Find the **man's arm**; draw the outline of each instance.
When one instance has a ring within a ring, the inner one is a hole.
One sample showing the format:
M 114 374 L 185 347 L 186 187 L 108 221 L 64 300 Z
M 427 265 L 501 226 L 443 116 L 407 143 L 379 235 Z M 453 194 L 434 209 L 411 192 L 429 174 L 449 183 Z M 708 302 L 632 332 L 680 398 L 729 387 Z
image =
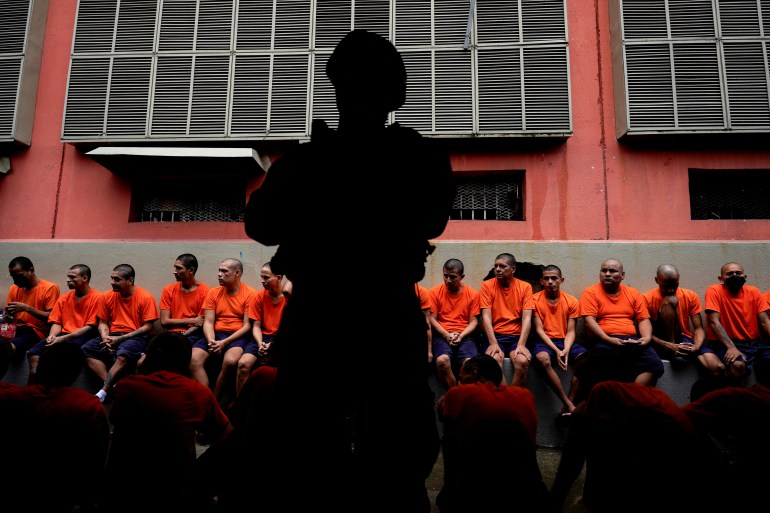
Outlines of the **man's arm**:
M 770 316 L 768 315 L 768 311 L 758 312 L 758 322 L 760 329 L 761 334 L 764 335 L 766 341 L 770 342 Z
M 160 324 L 165 329 L 169 329 L 180 326 L 185 327 L 199 327 L 203 325 L 204 321 L 204 317 L 202 316 L 187 318 L 171 318 L 171 314 L 170 310 L 161 309 L 159 312 L 160 316 Z
M 91 330 L 93 329 L 93 326 L 87 324 L 71 333 L 60 335 L 62 330 L 62 326 L 58 324 L 53 324 L 47 338 L 47 345 L 68 341 L 87 334 Z
M 22 302 L 14 301 L 8 303 L 7 308 L 14 314 L 20 312 L 24 312 L 31 315 L 36 318 L 47 323 L 51 310 L 41 310 L 36 308 L 31 305 Z
M 608 336 L 598 324 L 596 317 L 589 315 L 585 315 L 583 316 L 585 327 L 590 333 L 598 339 L 607 344 L 622 345 L 622 341 L 617 338 Z
M 478 316 L 471 316 L 468 323 L 466 327 L 460 334 L 458 342 L 474 332 L 478 327 Z
M 640 337 L 638 340 L 638 345 L 647 345 L 651 342 L 652 336 L 652 324 L 649 318 L 641 319 L 637 322 Z
M 726 352 L 723 360 L 725 364 L 731 364 L 738 358 L 744 356 L 736 347 L 731 339 L 726 332 L 721 322 L 719 312 L 712 310 L 707 310 L 707 317 L 709 325 L 716 336 L 718 341 L 726 347 Z
M 481 316 L 482 329 L 489 345 L 485 353 L 493 357 L 499 353 L 503 357 L 505 357 L 495 336 L 492 323 L 491 308 L 480 308 Z
M 234 340 L 242 337 L 249 333 L 252 329 L 251 321 L 249 317 L 248 312 L 244 312 L 243 323 L 241 327 L 237 330 L 225 338 L 218 341 L 222 348 L 223 348 Z
M 213 343 L 215 340 L 215 333 L 214 329 L 216 318 L 216 312 L 212 309 L 205 309 L 204 312 L 204 318 L 203 331 L 205 339 L 210 343 Z
M 151 333 L 154 327 L 155 319 L 147 321 L 141 326 L 137 329 L 129 333 L 118 335 L 120 336 L 113 337 L 112 341 L 112 345 L 113 349 L 126 340 Z
M 514 353 L 524 355 L 529 361 L 532 355 L 526 346 L 527 340 L 531 331 L 532 324 L 533 310 L 527 309 L 522 311 L 522 315 L 521 320 L 522 328 L 516 348 Z
M 693 351 L 699 351 L 703 345 L 706 336 L 701 313 L 693 314 L 690 318 L 693 330 Z

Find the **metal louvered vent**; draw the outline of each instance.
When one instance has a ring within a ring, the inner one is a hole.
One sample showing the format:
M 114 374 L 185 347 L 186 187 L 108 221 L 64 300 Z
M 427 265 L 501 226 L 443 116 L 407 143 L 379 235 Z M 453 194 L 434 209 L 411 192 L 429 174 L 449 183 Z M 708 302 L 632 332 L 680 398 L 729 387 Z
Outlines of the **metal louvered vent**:
M 137 185 L 134 191 L 133 198 L 136 213 L 134 222 L 243 222 L 245 205 L 242 196 L 242 188 L 235 186 L 228 188 L 205 189 L 179 188 L 179 180 L 168 180 L 154 178 L 151 184 Z
M 770 202 L 766 201 L 770 193 L 770 169 L 732 170 L 715 170 L 689 169 L 689 182 L 691 213 L 691 219 L 696 220 L 721 219 L 770 219 Z
M 62 133 L 63 141 L 84 143 L 153 141 L 292 140 L 309 138 L 312 119 L 324 119 L 331 128 L 338 122 L 333 88 L 325 75 L 325 65 L 336 44 L 352 28 L 372 30 L 392 40 L 402 54 L 408 70 L 407 101 L 389 120 L 417 129 L 424 135 L 450 137 L 569 136 L 572 130 L 565 0 L 387 0 L 131 0 L 79 0 Z
M 31 135 L 42 47 L 49 0 L 5 0 L 0 7 L 2 15 L 2 38 L 0 38 L 0 144 L 4 143 L 30 145 Z
M 770 70 L 767 56 L 770 52 L 769 26 L 770 1 L 702 0 L 610 0 L 613 71 L 616 95 L 616 124 L 618 137 L 635 134 L 748 132 L 761 133 L 770 131 Z
M 457 192 L 449 219 L 462 220 L 523 220 L 522 203 L 522 194 L 523 172 L 516 172 L 514 176 L 497 174 L 471 179 L 458 178 L 457 187 Z

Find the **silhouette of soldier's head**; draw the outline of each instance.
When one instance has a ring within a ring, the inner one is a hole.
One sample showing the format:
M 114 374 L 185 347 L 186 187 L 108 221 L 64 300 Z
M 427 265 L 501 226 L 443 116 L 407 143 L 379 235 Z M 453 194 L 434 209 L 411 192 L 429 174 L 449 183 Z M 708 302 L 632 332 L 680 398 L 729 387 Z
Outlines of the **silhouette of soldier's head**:
M 364 115 L 370 116 L 377 115 L 384 119 L 388 113 L 399 108 L 404 104 L 406 96 L 406 70 L 400 54 L 388 40 L 375 33 L 364 30 L 353 30 L 344 36 L 335 48 L 326 65 L 326 74 L 334 86 L 338 110 L 341 118 L 358 118 Z

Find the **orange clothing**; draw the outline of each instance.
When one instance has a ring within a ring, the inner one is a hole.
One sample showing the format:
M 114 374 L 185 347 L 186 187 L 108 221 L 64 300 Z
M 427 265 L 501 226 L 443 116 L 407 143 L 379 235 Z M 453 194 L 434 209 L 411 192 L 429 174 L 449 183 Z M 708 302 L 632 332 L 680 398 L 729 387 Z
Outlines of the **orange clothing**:
M 11 285 L 7 297 L 6 304 L 13 302 L 21 302 L 41 311 L 51 311 L 54 307 L 60 295 L 60 287 L 56 284 L 46 280 L 40 279 L 38 284 L 29 291 L 16 285 Z M 17 312 L 14 317 L 14 323 L 18 326 L 31 326 L 41 339 L 46 337 L 49 330 L 48 323 L 37 318 L 26 312 Z
M 440 284 L 433 287 L 429 291 L 430 303 L 431 311 L 435 313 L 437 321 L 449 332 L 462 332 L 468 325 L 472 317 L 479 315 L 479 293 L 476 289 L 464 284 L 458 294 L 451 294 L 445 284 Z
M 174 282 L 164 287 L 161 294 L 160 305 L 160 310 L 168 310 L 171 319 L 184 319 L 197 317 L 203 315 L 203 311 L 202 306 L 208 292 L 212 288 L 207 285 L 199 282 L 195 290 L 189 291 L 183 291 L 181 282 Z M 175 326 L 168 331 L 183 332 L 190 328 L 191 324 L 187 326 Z
M 706 311 L 714 311 L 720 313 L 720 322 L 728 336 L 735 340 L 757 340 L 761 337 L 757 317 L 758 313 L 770 310 L 770 306 L 756 286 L 744 285 L 737 295 L 732 295 L 724 284 L 712 284 L 706 289 L 705 296 L 706 303 L 705 307 Z M 718 340 L 709 325 L 707 337 L 708 340 Z
M 110 326 L 110 333 L 130 333 L 138 329 L 148 322 L 157 320 L 159 315 L 154 296 L 141 287 L 135 286 L 133 294 L 127 298 L 115 291 L 103 292 L 98 315 L 99 319 L 107 322 Z
M 503 288 L 495 277 L 490 279 L 483 281 L 480 292 L 480 309 L 491 309 L 492 325 L 494 333 L 506 335 L 520 335 L 522 329 L 521 318 L 525 310 L 534 310 L 535 306 L 532 299 L 532 288 L 530 284 L 522 280 L 514 279 L 509 288 Z
M 678 320 L 681 333 L 683 337 L 693 338 L 693 334 L 690 323 L 690 318 L 694 315 L 698 315 L 703 311 L 702 304 L 699 297 L 694 291 L 679 287 L 676 292 L 676 296 L 678 300 Z M 644 300 L 651 318 L 656 321 L 661 306 L 663 302 L 663 298 L 658 287 L 657 287 L 643 294 Z
M 214 327 L 215 332 L 222 332 L 233 333 L 243 327 L 243 322 L 244 314 L 249 311 L 249 304 L 256 290 L 241 281 L 238 293 L 234 295 L 229 295 L 225 287 L 221 286 L 214 287 L 209 291 L 203 304 L 203 310 L 214 310 L 216 319 Z
M 416 283 L 415 286 L 415 292 L 420 302 L 420 306 L 421 310 L 430 309 L 430 300 L 429 293 L 426 287 Z
M 255 292 L 252 301 L 250 301 L 248 309 L 249 313 L 249 318 L 260 322 L 260 329 L 263 335 L 275 335 L 279 327 L 283 311 L 286 304 L 285 296 L 281 296 L 278 302 L 274 303 L 268 291 L 264 289 Z
M 579 301 L 574 296 L 560 291 L 560 297 L 556 306 L 549 303 L 544 291 L 533 294 L 534 311 L 534 315 L 541 319 L 545 333 L 550 339 L 562 339 L 566 338 L 568 319 L 576 319 L 580 317 Z
M 458 424 L 457 434 L 463 443 L 480 442 L 495 434 L 487 430 L 489 425 L 504 426 L 517 423 L 523 427 L 529 441 L 534 448 L 536 441 L 538 419 L 534 396 L 530 390 L 524 387 L 487 384 L 476 382 L 456 386 L 447 391 L 441 406 L 440 416 Z
M 585 288 L 579 301 L 582 316 L 593 316 L 604 333 L 610 336 L 617 335 L 624 335 L 635 336 L 637 332 L 634 321 L 637 321 L 650 318 L 645 302 L 640 292 L 635 288 L 620 284 L 620 293 L 614 297 L 607 294 L 600 282 L 590 286 Z
M 88 293 L 78 301 L 76 293 L 73 289 L 59 298 L 49 316 L 49 322 L 52 324 L 57 324 L 62 326 L 62 333 L 67 334 L 72 333 L 88 325 L 96 326 L 98 322 L 97 316 L 100 305 L 101 292 L 91 288 Z

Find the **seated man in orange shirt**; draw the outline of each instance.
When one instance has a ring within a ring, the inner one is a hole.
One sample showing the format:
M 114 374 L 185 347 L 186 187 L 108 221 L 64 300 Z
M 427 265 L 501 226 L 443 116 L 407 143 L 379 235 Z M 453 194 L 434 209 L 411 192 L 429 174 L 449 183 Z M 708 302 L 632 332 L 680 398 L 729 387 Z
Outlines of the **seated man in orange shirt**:
M 513 254 L 503 252 L 495 258 L 493 270 L 495 277 L 482 281 L 479 304 L 480 303 L 481 322 L 485 339 L 482 343 L 482 349 L 496 360 L 502 368 L 504 358 L 510 358 L 513 368 L 512 384 L 525 387 L 531 354 L 526 344 L 531 331 L 534 304 L 532 298 L 532 288 L 529 283 L 514 277 L 517 262 Z
M 586 330 L 591 337 L 592 346 L 588 351 L 609 351 L 616 355 L 623 364 L 625 371 L 624 381 L 632 381 L 646 385 L 654 386 L 664 371 L 663 363 L 651 346 L 652 328 L 650 317 L 643 298 L 637 289 L 622 284 L 625 274 L 622 263 L 616 259 L 607 259 L 601 265 L 599 279 L 599 283 L 585 288 L 580 299 L 580 307 Z
M 577 377 L 573 374 L 569 393 L 565 391 L 559 377 L 553 368 L 552 361 L 555 357 L 560 368 L 564 371 L 568 369 L 570 358 L 574 366 L 583 359 L 587 351 L 585 347 L 575 341 L 577 321 L 579 317 L 579 302 L 575 297 L 562 291 L 560 287 L 564 280 L 559 267 L 555 265 L 548 265 L 542 270 L 541 283 L 544 289 L 532 296 L 535 308 L 534 325 L 536 335 L 532 352 L 545 373 L 546 382 L 563 403 L 560 415 L 565 418 L 575 409 L 574 400 L 577 389 Z
M 747 276 L 741 264 L 733 262 L 722 265 L 718 279 L 720 283 L 708 286 L 705 295 L 708 324 L 707 343 L 703 350 L 704 353 L 711 353 L 716 356 L 708 361 L 707 369 L 717 378 L 723 376 L 734 383 L 741 384 L 750 373 L 753 363 L 770 367 L 770 306 L 756 286 L 746 285 Z
M 238 362 L 243 354 L 245 346 L 251 339 L 251 323 L 249 317 L 249 305 L 256 290 L 242 281 L 243 265 L 239 259 L 227 258 L 220 263 L 218 269 L 218 278 L 219 286 L 213 288 L 209 291 L 203 304 L 204 318 L 204 340 L 197 343 L 192 349 L 192 369 L 202 369 L 210 353 L 222 358 L 222 365 L 214 387 L 214 395 L 223 402 L 227 386 L 234 383 Z
M 199 267 L 197 258 L 193 254 L 186 253 L 178 256 L 173 265 L 173 274 L 176 281 L 164 287 L 161 294 L 160 305 L 160 322 L 162 327 L 168 331 L 181 333 L 186 336 L 192 347 L 204 339 L 202 327 L 204 322 L 202 306 L 210 287 L 196 278 L 196 273 Z M 203 368 L 191 367 L 192 378 L 208 386 L 208 379 Z M 200 376 L 200 372 L 204 372 L 204 376 Z
M 477 290 L 463 283 L 464 273 L 464 264 L 459 259 L 447 259 L 443 267 L 444 282 L 429 289 L 431 316 L 431 324 L 433 336 L 432 349 L 440 382 L 448 389 L 456 385 L 457 381 L 454 369 L 460 367 L 462 362 L 478 354 L 478 348 L 473 336 L 478 326 L 479 306 L 479 294 Z
M 5 318 L 12 318 L 16 331 L 14 337 L 9 340 L 0 337 L 0 351 L 4 351 L 11 355 L 17 354 L 22 355 L 35 344 L 48 336 L 50 327 L 48 319 L 51 311 L 60 295 L 60 289 L 58 285 L 38 277 L 32 262 L 28 257 L 19 256 L 10 261 L 8 269 L 14 284 L 10 286 L 4 311 Z
M 653 324 L 653 347 L 662 359 L 673 360 L 678 357 L 685 357 L 697 355 L 704 365 L 706 357 L 700 354 L 705 340 L 705 332 L 702 316 L 702 304 L 697 294 L 692 290 L 679 287 L 680 274 L 677 268 L 670 264 L 662 264 L 657 268 L 655 280 L 658 286 L 642 294 Z
M 249 318 L 252 324 L 252 339 L 247 342 L 237 365 L 236 396 L 240 395 L 241 391 L 256 365 L 262 364 L 268 360 L 270 346 L 280 324 L 283 311 L 286 304 L 286 299 L 283 294 L 283 275 L 273 273 L 270 262 L 266 262 L 259 271 L 263 289 L 255 292 L 249 304 Z
M 66 294 L 60 296 L 49 316 L 51 324 L 49 335 L 27 351 L 29 370 L 28 384 L 34 384 L 39 360 L 42 354 L 55 345 L 63 343 L 81 346 L 96 335 L 96 327 L 98 323 L 97 315 L 99 307 L 100 292 L 90 287 L 91 270 L 86 264 L 75 264 L 67 271 L 67 287 L 72 290 Z
M 98 328 L 99 336 L 88 341 L 82 347 L 88 367 L 105 383 L 96 394 L 103 403 L 108 393 L 119 380 L 135 370 L 131 364 L 136 364 L 144 352 L 155 322 L 159 316 L 154 296 L 143 288 L 135 285 L 135 270 L 130 264 L 120 264 L 114 268 L 111 274 L 111 290 L 102 294 L 98 316 L 99 321 Z

